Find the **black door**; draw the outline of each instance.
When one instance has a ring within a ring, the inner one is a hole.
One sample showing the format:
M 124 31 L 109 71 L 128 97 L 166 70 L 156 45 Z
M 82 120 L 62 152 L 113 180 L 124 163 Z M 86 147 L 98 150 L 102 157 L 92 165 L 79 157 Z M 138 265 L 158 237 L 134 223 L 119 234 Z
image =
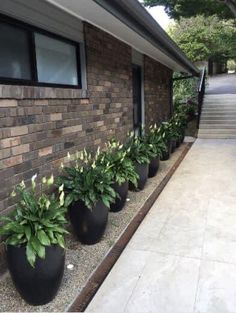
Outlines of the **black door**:
M 142 108 L 141 103 L 142 105 L 141 96 L 141 83 L 142 79 L 141 72 L 141 67 L 137 65 L 133 65 L 133 122 L 134 130 L 135 132 L 140 134 L 141 133 L 142 117 Z

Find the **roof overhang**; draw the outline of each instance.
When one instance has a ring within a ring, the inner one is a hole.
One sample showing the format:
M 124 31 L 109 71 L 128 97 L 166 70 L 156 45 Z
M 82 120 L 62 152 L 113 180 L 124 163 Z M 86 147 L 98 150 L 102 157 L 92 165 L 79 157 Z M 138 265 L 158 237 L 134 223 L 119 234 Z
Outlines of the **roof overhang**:
M 199 75 L 199 71 L 188 59 L 182 51 L 171 39 L 159 25 L 143 7 L 137 0 L 67 0 L 44 0 L 58 7 L 70 14 L 80 19 L 98 27 L 142 53 L 154 59 L 175 71 L 186 72 L 195 76 Z

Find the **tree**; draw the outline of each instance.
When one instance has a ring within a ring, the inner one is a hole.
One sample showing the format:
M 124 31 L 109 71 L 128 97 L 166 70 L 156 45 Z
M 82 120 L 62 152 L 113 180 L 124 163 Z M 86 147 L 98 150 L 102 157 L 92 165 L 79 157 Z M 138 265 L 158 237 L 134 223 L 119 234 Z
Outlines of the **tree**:
M 146 6 L 151 7 L 160 5 L 165 7 L 165 11 L 170 17 L 174 19 L 178 19 L 181 17 L 192 17 L 198 15 L 210 16 L 216 14 L 219 18 L 224 19 L 229 19 L 235 17 L 236 19 L 236 0 L 143 0 L 143 4 Z
M 188 18 L 180 18 L 179 21 L 169 28 L 169 34 L 172 38 L 192 61 L 215 60 L 225 61 L 229 59 L 236 59 L 236 29 L 232 20 L 227 20 L 227 21 L 219 19 L 216 15 L 207 17 L 201 15 L 199 16 Z

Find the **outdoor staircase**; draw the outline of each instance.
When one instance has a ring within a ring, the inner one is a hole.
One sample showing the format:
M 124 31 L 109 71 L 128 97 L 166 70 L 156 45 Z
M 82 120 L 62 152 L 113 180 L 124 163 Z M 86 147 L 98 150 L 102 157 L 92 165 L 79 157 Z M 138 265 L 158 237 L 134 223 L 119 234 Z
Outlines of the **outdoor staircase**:
M 236 94 L 206 94 L 204 98 L 204 103 L 203 103 L 201 116 L 198 134 L 198 138 L 207 139 L 236 139 Z

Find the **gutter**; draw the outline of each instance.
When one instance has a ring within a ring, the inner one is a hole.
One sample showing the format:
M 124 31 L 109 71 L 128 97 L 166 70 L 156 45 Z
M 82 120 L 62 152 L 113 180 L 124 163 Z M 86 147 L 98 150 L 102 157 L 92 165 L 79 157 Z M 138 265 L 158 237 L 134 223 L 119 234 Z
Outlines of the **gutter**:
M 199 71 L 186 56 L 173 40 L 172 40 L 160 26 L 137 0 L 92 0 L 95 2 L 122 22 L 152 44 L 154 46 L 164 53 L 169 57 L 186 69 L 186 71 L 194 76 L 199 76 Z

